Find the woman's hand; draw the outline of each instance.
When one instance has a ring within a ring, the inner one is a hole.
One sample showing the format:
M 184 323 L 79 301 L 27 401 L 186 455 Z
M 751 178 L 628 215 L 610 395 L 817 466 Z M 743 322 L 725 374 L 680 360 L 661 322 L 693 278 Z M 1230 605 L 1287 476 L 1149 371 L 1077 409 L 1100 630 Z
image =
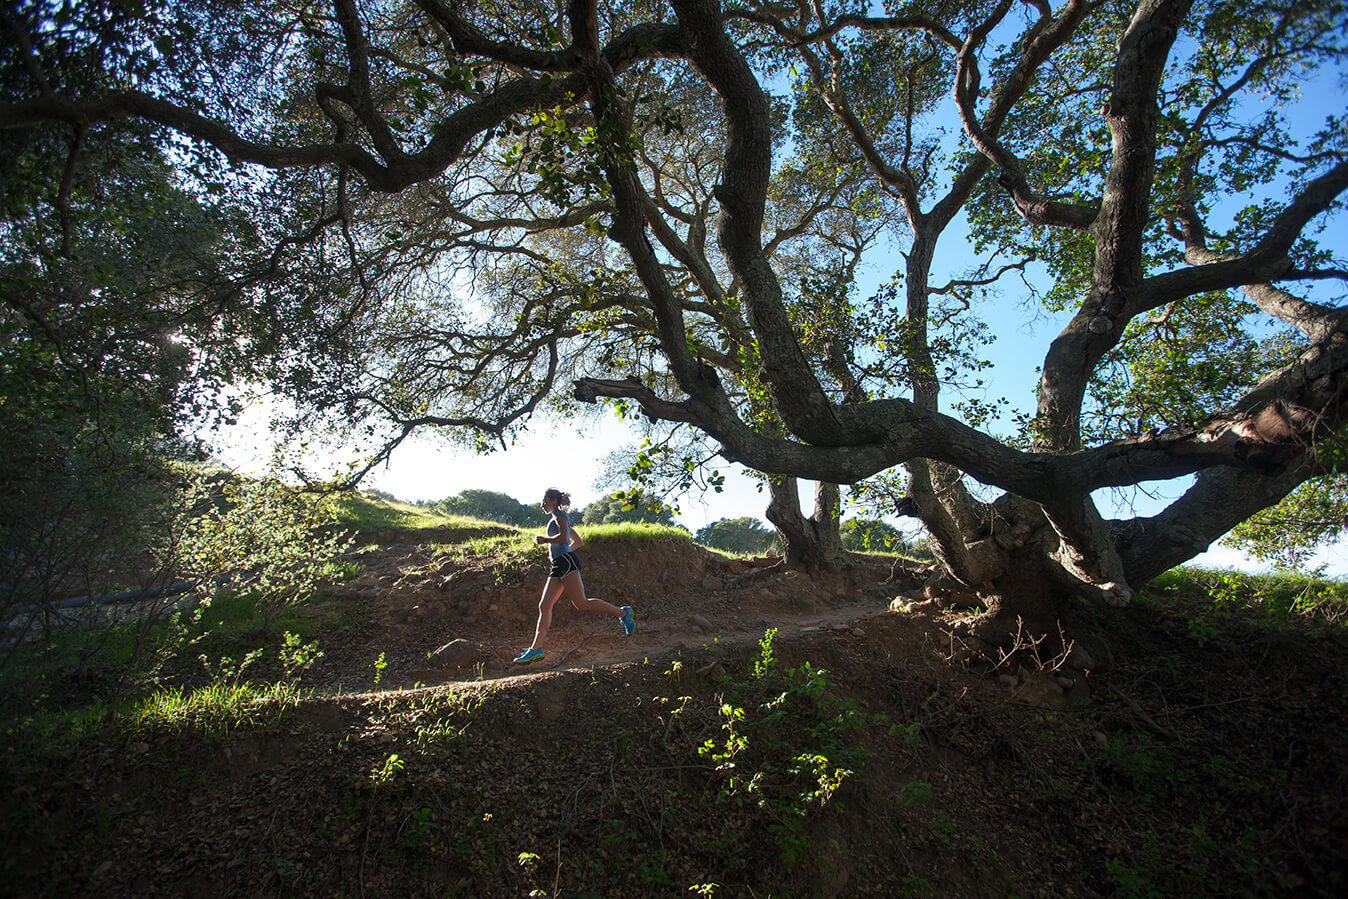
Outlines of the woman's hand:
M 543 535 L 535 535 L 534 539 L 537 546 L 538 545 L 542 545 L 548 542 L 548 538 Z

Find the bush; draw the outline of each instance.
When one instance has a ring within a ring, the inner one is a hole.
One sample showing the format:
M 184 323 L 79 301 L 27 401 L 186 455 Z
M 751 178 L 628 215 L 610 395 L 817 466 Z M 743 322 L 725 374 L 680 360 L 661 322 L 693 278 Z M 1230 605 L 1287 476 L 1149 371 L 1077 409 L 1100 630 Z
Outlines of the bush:
M 675 523 L 671 509 L 658 500 L 635 493 L 618 492 L 597 500 L 584 508 L 581 515 L 573 517 L 573 521 L 590 525 L 626 522 L 658 524 L 674 527 Z
M 759 555 L 764 554 L 773 544 L 776 538 L 775 532 L 763 524 L 759 519 L 747 516 L 733 519 L 723 518 L 707 525 L 697 531 L 694 539 L 700 544 L 728 552 Z
M 905 552 L 909 547 L 904 535 L 896 527 L 877 519 L 850 519 L 841 523 L 840 532 L 843 548 L 857 552 L 879 552 L 896 554 Z
M 517 526 L 536 526 L 543 519 L 539 507 L 526 505 L 503 493 L 478 489 L 468 489 L 435 504 L 436 510 L 448 515 L 455 515 Z

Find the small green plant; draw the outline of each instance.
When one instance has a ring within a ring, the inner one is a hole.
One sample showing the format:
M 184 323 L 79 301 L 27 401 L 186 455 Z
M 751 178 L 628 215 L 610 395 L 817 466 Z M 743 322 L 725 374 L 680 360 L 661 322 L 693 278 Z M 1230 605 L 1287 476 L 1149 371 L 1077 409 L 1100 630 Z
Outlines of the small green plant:
M 959 829 L 957 823 L 943 811 L 939 811 L 928 821 L 928 826 L 936 842 L 941 845 L 949 847 L 954 846 Z
M 1116 895 L 1130 899 L 1150 899 L 1161 895 L 1145 873 L 1129 867 L 1116 858 L 1106 860 L 1106 874 L 1115 887 Z
M 794 757 L 786 770 L 790 774 L 800 775 L 815 782 L 818 786 L 809 795 L 809 799 L 821 807 L 825 805 L 846 779 L 854 775 L 854 771 L 832 765 L 827 756 L 817 753 L 801 753 Z
M 1199 617 L 1191 617 L 1187 622 L 1189 635 L 1198 647 L 1203 648 L 1217 633 L 1217 629 L 1209 618 Z
M 887 730 L 890 736 L 897 737 L 903 746 L 910 750 L 917 750 L 921 744 L 920 723 L 915 722 L 905 725 L 894 724 Z
M 383 786 L 389 783 L 405 766 L 403 760 L 395 753 L 389 756 L 381 766 L 376 767 L 371 770 L 370 779 L 375 786 Z
M 714 763 L 716 772 L 728 772 L 726 785 L 722 788 L 722 796 L 733 796 L 740 785 L 734 772 L 736 755 L 748 748 L 748 739 L 744 734 L 736 732 L 737 724 L 744 719 L 744 710 L 725 702 L 720 709 L 720 714 L 724 720 L 722 725 L 723 737 L 720 744 L 713 738 L 708 738 L 698 750 L 699 755 L 708 757 Z
M 536 886 L 534 882 L 541 859 L 537 852 L 523 851 L 517 857 L 517 863 L 523 870 L 532 887 L 527 895 L 533 899 L 540 899 L 549 895 L 547 891 Z
M 214 659 L 204 653 L 199 655 L 198 659 L 207 677 L 211 682 L 229 684 L 241 684 L 244 680 L 244 673 L 262 657 L 263 651 L 260 647 L 248 652 L 236 662 L 232 657 L 224 656 Z
M 424 752 L 433 748 L 445 748 L 461 737 L 468 724 L 457 725 L 450 717 L 437 718 L 431 725 L 418 727 L 415 738 L 415 744 L 419 750 Z
M 714 882 L 708 882 L 706 883 L 689 885 L 688 890 L 697 894 L 703 897 L 712 897 L 721 886 L 721 884 Z
M 916 780 L 905 783 L 901 788 L 896 798 L 896 802 L 902 807 L 908 808 L 919 804 L 931 796 L 931 785 L 924 781 Z
M 753 676 L 760 679 L 767 677 L 775 671 L 775 660 L 772 645 L 776 632 L 776 628 L 768 628 L 759 642 L 759 653 L 753 664 Z
M 412 811 L 409 824 L 399 833 L 399 842 L 405 849 L 416 850 L 422 848 L 431 838 L 435 830 L 439 829 L 439 825 L 433 820 L 431 808 L 423 806 Z
M 381 652 L 374 662 L 373 666 L 375 670 L 374 681 L 376 685 L 380 683 L 384 671 L 388 666 L 385 653 Z
M 934 895 L 935 891 L 931 883 L 923 877 L 911 873 L 903 876 L 900 880 L 902 891 L 901 895 L 911 897 L 925 897 Z
M 1212 878 L 1212 861 L 1219 855 L 1218 845 L 1201 825 L 1194 825 L 1162 836 L 1152 832 L 1141 833 L 1126 855 L 1127 861 L 1120 857 L 1108 859 L 1105 872 L 1115 886 L 1117 895 L 1147 899 L 1154 897 L 1181 895 L 1213 895 L 1215 884 Z
M 780 839 L 784 859 L 790 866 L 809 852 L 809 842 L 802 830 L 803 820 L 833 804 L 846 781 L 857 776 L 868 753 L 865 746 L 855 742 L 853 735 L 867 720 L 854 703 L 832 700 L 826 671 L 806 662 L 794 669 L 779 666 L 772 645 L 777 631 L 770 629 L 764 633 L 747 682 L 733 684 L 719 708 L 720 736 L 705 739 L 698 749 L 698 755 L 712 763 L 718 799 L 765 811 L 771 818 L 766 828 Z
M 667 887 L 673 885 L 669 873 L 661 866 L 641 863 L 636 866 L 635 874 L 638 881 L 655 887 Z
M 324 654 L 318 647 L 318 642 L 303 643 L 301 637 L 287 630 L 283 635 L 283 644 L 277 656 L 283 667 L 287 681 L 297 679 L 312 667 Z
M 1099 758 L 1099 769 L 1104 776 L 1103 783 L 1125 791 L 1130 801 L 1144 807 L 1159 799 L 1163 799 L 1179 787 L 1173 757 L 1169 750 L 1144 736 L 1138 736 L 1136 747 L 1118 739 L 1110 740 L 1104 747 Z

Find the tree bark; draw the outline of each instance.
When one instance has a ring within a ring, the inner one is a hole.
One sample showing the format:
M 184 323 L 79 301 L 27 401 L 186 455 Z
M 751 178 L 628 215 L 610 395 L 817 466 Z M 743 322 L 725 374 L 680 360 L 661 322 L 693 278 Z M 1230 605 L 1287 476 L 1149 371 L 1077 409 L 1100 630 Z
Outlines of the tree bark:
M 841 568 L 844 556 L 841 542 L 839 522 L 839 485 L 818 481 L 815 496 L 815 511 L 809 518 L 805 517 L 800 506 L 797 479 L 789 477 L 770 477 L 769 482 L 770 502 L 766 512 L 767 518 L 776 528 L 783 543 L 785 564 L 814 573 L 821 571 L 836 571 Z

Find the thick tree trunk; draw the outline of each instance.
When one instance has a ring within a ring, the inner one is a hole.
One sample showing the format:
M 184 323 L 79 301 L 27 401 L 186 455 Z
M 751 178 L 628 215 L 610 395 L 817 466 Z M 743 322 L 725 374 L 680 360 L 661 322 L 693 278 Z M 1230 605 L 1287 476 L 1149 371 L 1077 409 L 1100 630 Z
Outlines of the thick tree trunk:
M 1012 670 L 1023 664 L 1038 670 L 1051 670 L 1068 681 L 1084 683 L 1084 672 L 1103 666 L 1109 655 L 1107 646 L 1093 635 L 1099 628 L 1096 616 L 1100 594 L 1099 585 L 1085 584 L 1064 560 L 1071 551 L 1038 505 L 1007 494 L 992 505 L 994 515 L 984 536 L 963 547 L 965 554 L 978 560 L 982 578 L 962 584 L 945 571 L 928 583 L 928 594 L 956 605 L 981 606 L 982 610 L 953 629 L 953 648 L 957 657 L 1003 665 Z M 1075 696 L 1087 696 L 1084 686 Z
M 839 522 L 839 487 L 825 482 L 817 482 L 814 514 L 807 518 L 802 513 L 799 500 L 798 483 L 795 478 L 769 478 L 770 502 L 765 515 L 776 528 L 783 542 L 785 560 L 788 566 L 801 568 L 812 573 L 819 571 L 836 571 L 841 568 L 843 559 Z

